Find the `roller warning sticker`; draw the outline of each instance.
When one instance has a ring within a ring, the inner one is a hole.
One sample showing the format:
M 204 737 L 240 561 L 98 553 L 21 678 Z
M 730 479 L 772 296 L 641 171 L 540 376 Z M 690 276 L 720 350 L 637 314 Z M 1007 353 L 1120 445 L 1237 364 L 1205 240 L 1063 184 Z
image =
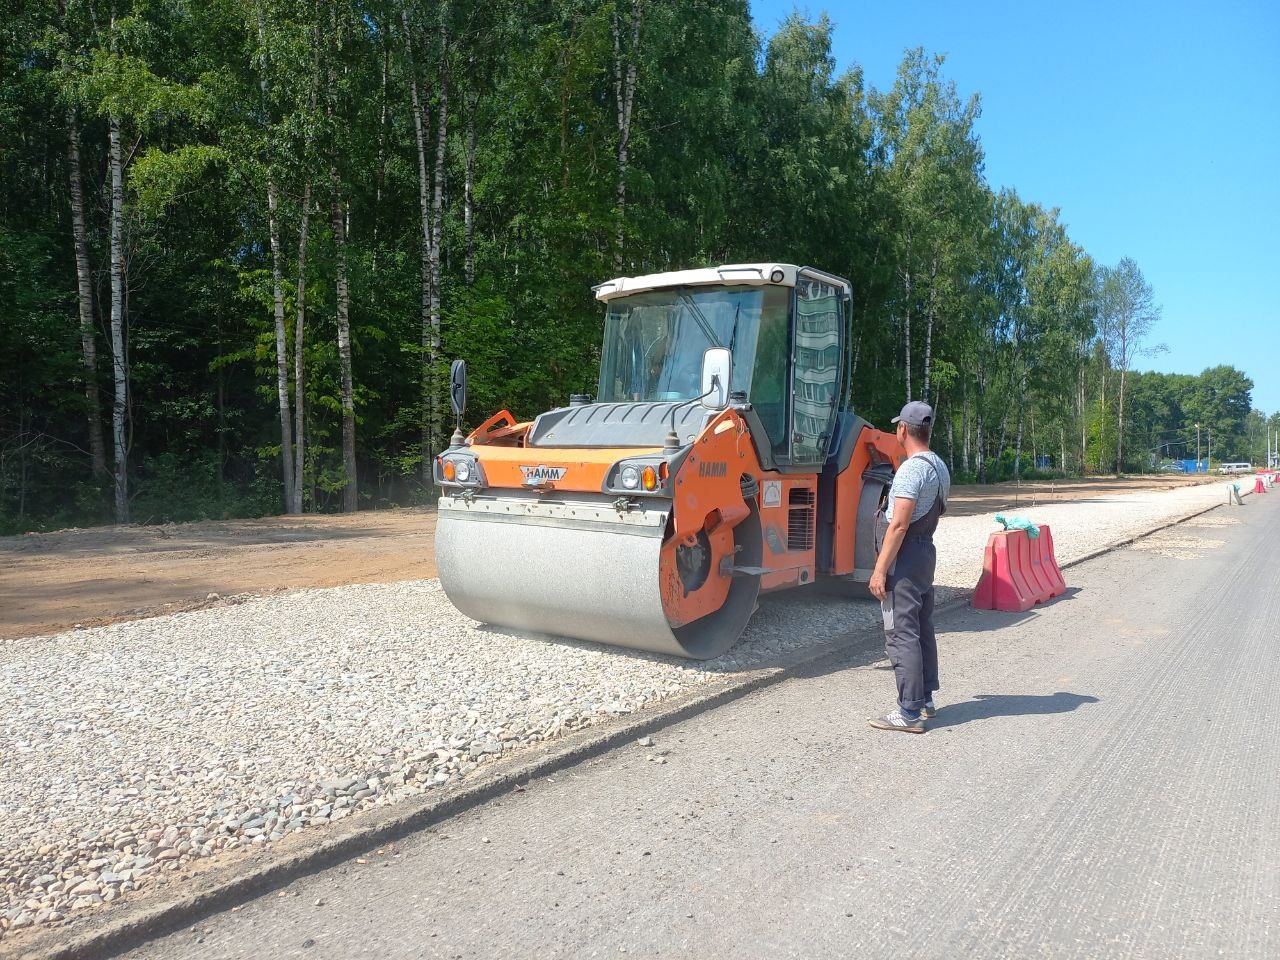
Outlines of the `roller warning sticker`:
M 781 502 L 781 494 L 782 484 L 780 480 L 766 480 L 763 484 L 763 492 L 762 501 L 764 507 L 773 507 L 780 506 Z

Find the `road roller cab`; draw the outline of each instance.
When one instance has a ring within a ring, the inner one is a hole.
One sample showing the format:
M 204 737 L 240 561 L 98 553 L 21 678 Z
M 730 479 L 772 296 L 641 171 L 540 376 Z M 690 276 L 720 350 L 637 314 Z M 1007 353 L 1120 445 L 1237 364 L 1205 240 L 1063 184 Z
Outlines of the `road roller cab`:
M 436 457 L 435 478 L 442 488 L 437 527 L 437 563 L 443 588 L 458 610 L 482 622 L 684 656 L 710 658 L 727 650 L 747 627 L 759 593 L 822 581 L 838 590 L 863 593 L 874 562 L 874 510 L 904 453 L 893 435 L 874 430 L 849 409 L 848 281 L 813 268 L 752 263 L 615 279 L 594 289 L 606 308 L 598 392 L 522 423 L 503 410 Z M 465 403 L 465 373 L 455 368 L 455 412 Z

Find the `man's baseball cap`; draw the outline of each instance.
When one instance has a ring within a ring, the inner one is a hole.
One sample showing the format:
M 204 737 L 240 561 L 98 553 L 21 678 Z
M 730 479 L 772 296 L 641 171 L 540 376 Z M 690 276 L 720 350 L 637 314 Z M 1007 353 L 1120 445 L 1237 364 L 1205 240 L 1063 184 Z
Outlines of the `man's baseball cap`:
M 933 410 L 930 405 L 922 401 L 910 401 L 902 409 L 899 416 L 890 421 L 895 424 L 901 422 L 914 426 L 920 426 L 931 423 L 933 418 Z

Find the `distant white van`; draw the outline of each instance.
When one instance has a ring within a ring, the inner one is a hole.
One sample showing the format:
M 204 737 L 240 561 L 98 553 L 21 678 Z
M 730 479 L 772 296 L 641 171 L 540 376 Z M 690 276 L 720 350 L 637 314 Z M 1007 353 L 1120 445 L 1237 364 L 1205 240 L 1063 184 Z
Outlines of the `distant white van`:
M 1253 468 L 1252 464 L 1247 462 L 1238 462 L 1234 463 L 1224 463 L 1220 464 L 1219 471 L 1220 474 L 1240 474 L 1252 472 Z

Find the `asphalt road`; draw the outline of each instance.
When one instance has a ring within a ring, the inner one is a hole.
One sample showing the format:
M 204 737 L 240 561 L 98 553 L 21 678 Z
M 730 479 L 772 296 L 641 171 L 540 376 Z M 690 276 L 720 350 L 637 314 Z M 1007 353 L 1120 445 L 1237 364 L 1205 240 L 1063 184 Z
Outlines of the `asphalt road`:
M 1275 738 L 1280 670 L 1280 496 L 1256 498 L 1068 571 L 1069 596 L 1023 616 L 957 610 L 943 619 L 941 712 L 924 737 L 872 731 L 864 719 L 892 704 L 892 675 L 867 641 L 853 646 L 848 657 L 667 729 L 648 747 L 635 744 L 568 771 L 383 850 L 308 878 L 135 951 L 138 958 L 563 957 L 840 957 L 1269 958 L 1280 956 L 1280 751 Z

